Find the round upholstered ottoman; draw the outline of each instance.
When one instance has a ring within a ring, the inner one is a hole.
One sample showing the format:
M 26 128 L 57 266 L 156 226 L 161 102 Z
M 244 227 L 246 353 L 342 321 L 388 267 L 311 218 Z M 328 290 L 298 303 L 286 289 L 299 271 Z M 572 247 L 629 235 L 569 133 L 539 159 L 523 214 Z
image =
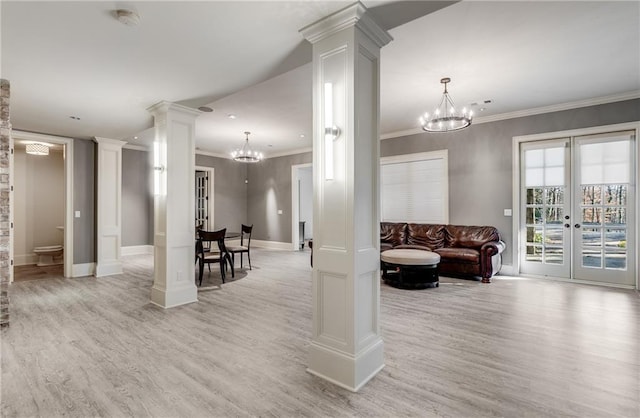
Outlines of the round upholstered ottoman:
M 430 288 L 439 286 L 439 280 L 437 268 L 440 261 L 440 257 L 437 253 L 415 249 L 392 249 L 381 252 L 381 256 L 383 280 L 391 286 L 406 289 L 419 289 Z

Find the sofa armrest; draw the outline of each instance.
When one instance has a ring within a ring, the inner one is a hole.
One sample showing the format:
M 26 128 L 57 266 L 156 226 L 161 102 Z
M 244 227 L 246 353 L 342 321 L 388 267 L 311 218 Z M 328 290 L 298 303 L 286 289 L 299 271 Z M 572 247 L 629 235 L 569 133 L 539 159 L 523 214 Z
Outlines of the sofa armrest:
M 496 241 L 485 242 L 480 249 L 480 263 L 482 282 L 486 283 L 490 283 L 493 276 L 498 273 L 501 267 L 501 254 L 506 248 L 506 244 L 502 240 Z
M 506 244 L 502 240 L 498 241 L 494 241 L 486 242 L 480 249 L 480 254 L 486 253 L 489 257 L 497 254 L 501 254 L 506 248 Z
M 393 249 L 414 249 L 426 251 L 432 251 L 432 249 L 426 246 L 418 245 L 405 244 L 401 244 L 394 247 Z

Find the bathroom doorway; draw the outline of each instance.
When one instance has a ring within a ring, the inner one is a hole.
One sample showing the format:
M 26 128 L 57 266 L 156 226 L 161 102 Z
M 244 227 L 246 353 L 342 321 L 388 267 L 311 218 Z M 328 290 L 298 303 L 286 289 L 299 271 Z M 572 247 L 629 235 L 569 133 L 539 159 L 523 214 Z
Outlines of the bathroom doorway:
M 23 132 L 13 130 L 12 134 L 11 174 L 11 221 L 12 227 L 10 241 L 12 267 L 21 266 L 33 266 L 40 260 L 52 262 L 62 262 L 62 276 L 73 277 L 73 222 L 72 189 L 73 139 Z M 62 247 L 61 251 L 41 250 L 39 255 L 34 252 L 35 247 L 54 247 Z M 11 273 L 11 281 L 15 280 L 13 267 Z

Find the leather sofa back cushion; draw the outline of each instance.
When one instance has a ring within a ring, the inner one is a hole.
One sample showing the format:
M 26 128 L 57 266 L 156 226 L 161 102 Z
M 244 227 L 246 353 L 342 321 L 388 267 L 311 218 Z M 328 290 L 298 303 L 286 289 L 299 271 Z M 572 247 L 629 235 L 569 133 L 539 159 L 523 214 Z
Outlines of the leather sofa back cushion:
M 406 224 L 404 223 L 380 222 L 380 239 L 381 243 L 385 243 L 392 244 L 392 246 L 400 245 L 405 243 L 406 235 Z
M 499 241 L 500 239 L 498 231 L 495 227 L 485 226 L 466 226 L 446 225 L 446 236 L 448 247 L 458 247 L 475 248 L 479 249 L 484 243 L 491 241 Z
M 412 224 L 407 225 L 408 236 L 407 239 L 407 244 L 412 245 L 418 245 L 425 246 L 433 250 L 443 247 L 445 243 L 445 226 L 436 224 Z

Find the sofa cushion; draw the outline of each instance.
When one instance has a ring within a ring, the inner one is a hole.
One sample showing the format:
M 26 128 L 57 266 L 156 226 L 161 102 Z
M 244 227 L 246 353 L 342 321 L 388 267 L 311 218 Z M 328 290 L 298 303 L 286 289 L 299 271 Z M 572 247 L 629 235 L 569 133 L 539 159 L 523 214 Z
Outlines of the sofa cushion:
M 418 245 L 427 247 L 433 250 L 443 247 L 445 243 L 445 226 L 436 224 L 423 224 L 411 223 L 407 225 L 407 244 L 412 245 Z
M 491 241 L 499 241 L 500 239 L 499 233 L 495 227 L 487 226 L 466 226 L 446 225 L 445 229 L 446 233 L 446 246 L 451 247 L 459 247 L 480 249 L 479 248 L 484 244 Z
M 459 248 L 445 247 L 434 250 L 436 253 L 440 255 L 442 262 L 454 262 L 458 263 L 479 264 L 480 262 L 480 253 L 478 250 L 469 248 Z
M 380 239 L 381 243 L 389 244 L 393 247 L 400 245 L 405 243 L 406 237 L 406 223 L 380 222 Z

